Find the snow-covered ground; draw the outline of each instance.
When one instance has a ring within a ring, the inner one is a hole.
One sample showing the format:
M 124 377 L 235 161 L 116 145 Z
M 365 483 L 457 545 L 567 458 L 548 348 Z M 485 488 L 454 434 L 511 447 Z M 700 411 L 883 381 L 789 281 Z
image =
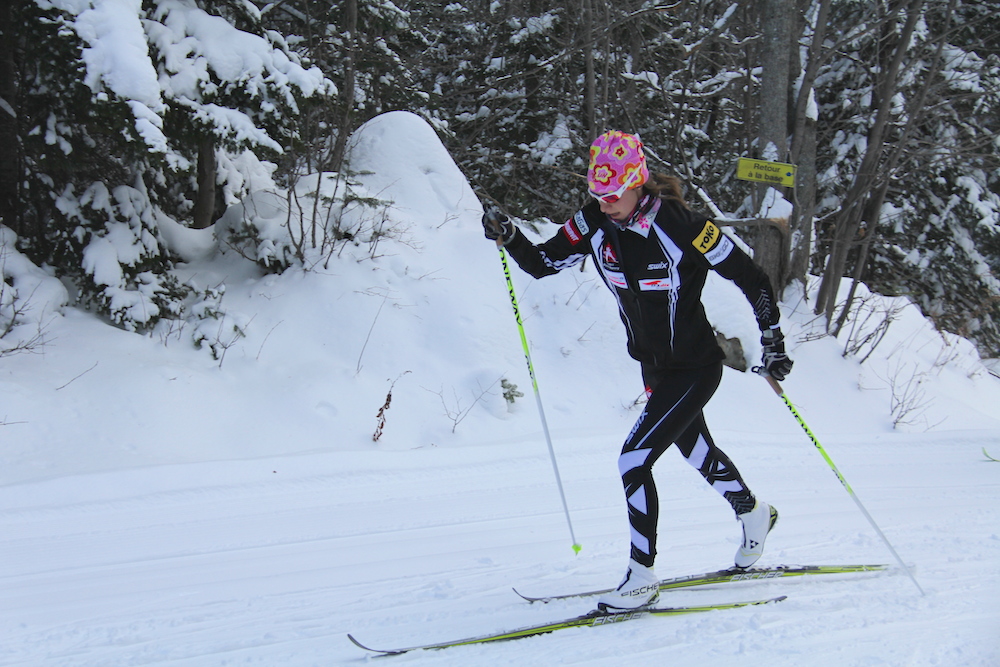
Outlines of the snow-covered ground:
M 204 286 L 226 285 L 223 307 L 247 332 L 216 360 L 181 335 L 125 333 L 73 308 L 42 318 L 44 346 L 0 359 L 0 665 L 332 665 L 367 660 L 345 633 L 380 648 L 447 640 L 560 619 L 588 611 L 587 599 L 530 606 L 511 592 L 559 593 L 617 584 L 627 559 L 628 529 L 616 463 L 619 446 L 637 416 L 638 366 L 627 357 L 615 307 L 592 271 L 571 271 L 538 282 L 512 271 L 574 529 L 583 550 L 574 555 L 496 250 L 482 235 L 476 198 L 427 125 L 398 112 L 372 121 L 359 138 L 355 164 L 369 192 L 394 201 L 395 239 L 347 247 L 325 267 L 266 277 L 233 252 L 192 253 L 183 277 Z M 864 365 L 842 354 L 849 336 L 824 337 L 807 298 L 790 292 L 782 307 L 796 369 L 783 384 L 789 397 L 922 586 L 926 596 L 901 572 L 758 582 L 664 594 L 668 606 L 788 595 L 776 605 L 573 630 L 505 643 L 408 654 L 388 660 L 427 665 L 836 665 L 1000 665 L 1000 466 L 982 454 L 1000 455 L 1000 380 L 988 373 L 967 342 L 935 332 L 912 307 L 872 298 L 870 327 L 892 312 L 893 322 Z M 782 511 L 761 564 L 894 563 L 891 555 L 787 409 L 760 377 L 728 370 L 707 414 L 715 436 L 755 491 Z M 657 466 L 662 512 L 657 573 L 664 577 L 728 567 L 740 530 L 728 507 L 678 455 L 666 454 Z M 750 309 L 734 286 L 713 279 L 705 292 L 710 316 L 727 335 L 743 335 L 751 361 L 759 356 Z M 374 442 L 378 413 L 392 390 L 381 438 Z M 503 379 L 525 394 L 510 404 L 503 398 Z

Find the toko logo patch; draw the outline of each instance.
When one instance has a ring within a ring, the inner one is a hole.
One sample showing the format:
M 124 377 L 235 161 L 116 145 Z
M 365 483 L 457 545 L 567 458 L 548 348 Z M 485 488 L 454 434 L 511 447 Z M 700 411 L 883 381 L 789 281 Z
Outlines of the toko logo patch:
M 695 248 L 703 254 L 706 254 L 714 245 L 718 240 L 721 234 L 720 229 L 710 221 L 708 221 L 700 234 L 692 242 Z

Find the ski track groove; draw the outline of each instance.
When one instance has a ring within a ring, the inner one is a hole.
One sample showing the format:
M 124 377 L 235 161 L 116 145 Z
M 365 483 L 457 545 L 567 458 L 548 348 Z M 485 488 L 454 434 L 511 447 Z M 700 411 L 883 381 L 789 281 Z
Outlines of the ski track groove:
M 126 474 L 126 489 L 116 498 L 95 479 L 76 478 L 76 493 L 50 503 L 39 490 L 36 502 L 0 510 L 5 558 L 20 564 L 16 572 L 5 568 L 0 587 L 14 604 L 0 615 L 0 665 L 281 664 L 345 664 L 365 659 L 344 637 L 347 631 L 378 647 L 451 639 L 573 616 L 590 609 L 592 600 L 529 606 L 509 591 L 512 584 L 538 594 L 614 585 L 628 536 L 606 437 L 593 436 L 577 461 L 561 468 L 584 555 L 574 558 L 546 459 L 522 449 L 499 463 L 433 465 L 448 458 L 435 451 L 416 469 L 350 472 L 199 487 L 178 468 L 144 494 L 132 488 L 149 473 Z M 930 649 L 925 642 L 906 656 L 878 647 L 879 632 L 939 635 L 925 617 L 944 598 L 943 614 L 967 627 L 961 638 L 989 653 L 981 632 L 997 609 L 960 601 L 988 581 L 1000 581 L 999 511 L 981 501 L 1000 490 L 991 467 L 965 468 L 963 462 L 943 457 L 942 479 L 963 479 L 963 484 L 942 483 L 930 492 L 892 481 L 908 475 L 905 447 L 883 445 L 868 457 L 862 442 L 833 453 L 842 471 L 905 559 L 921 561 L 915 572 L 930 597 L 921 600 L 901 573 L 830 576 L 837 581 L 779 580 L 669 592 L 662 599 L 670 605 L 783 594 L 791 597 L 774 609 L 729 611 L 574 631 L 493 645 L 413 655 L 413 664 L 494 665 L 556 662 L 616 665 L 627 651 L 642 658 L 699 655 L 699 665 L 727 665 L 774 647 L 777 664 L 787 665 L 825 650 L 831 666 L 846 641 L 870 645 L 864 652 L 904 664 L 963 664 L 955 641 Z M 890 562 L 883 546 L 834 477 L 806 446 L 756 444 L 766 456 L 745 467 L 783 513 L 765 555 L 770 563 L 862 562 Z M 679 457 L 667 455 L 657 467 L 664 505 L 660 575 L 685 574 L 727 565 L 738 540 L 738 523 Z M 969 543 L 969 557 L 954 557 L 954 541 Z M 407 503 L 405 525 L 394 516 L 401 502 Z M 565 653 L 574 642 L 584 642 L 588 650 Z M 984 546 L 970 535 L 991 535 Z M 282 461 L 263 462 L 267 472 Z M 796 474 L 806 464 L 813 473 Z

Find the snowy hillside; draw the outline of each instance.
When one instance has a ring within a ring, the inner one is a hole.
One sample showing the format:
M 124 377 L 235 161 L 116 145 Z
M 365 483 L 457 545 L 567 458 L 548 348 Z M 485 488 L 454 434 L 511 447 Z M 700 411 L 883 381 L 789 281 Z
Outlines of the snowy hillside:
M 224 288 L 224 316 L 213 335 L 222 359 L 192 347 L 190 331 L 161 331 L 145 337 L 120 331 L 77 309 L 56 307 L 66 296 L 58 284 L 2 243 L 8 272 L 36 285 L 35 320 L 4 339 L 5 345 L 41 334 L 42 345 L 0 359 L 0 665 L 356 665 L 367 658 L 345 634 L 382 648 L 453 639 L 570 617 L 592 608 L 587 600 L 529 606 L 509 589 L 547 595 L 617 584 L 626 563 L 629 533 L 615 458 L 638 412 L 639 368 L 627 355 L 615 305 L 592 271 L 573 271 L 537 281 L 512 270 L 576 536 L 584 549 L 573 554 L 496 248 L 482 237 L 478 199 L 428 126 L 411 114 L 393 112 L 361 129 L 353 151 L 365 194 L 394 201 L 380 242 L 344 246 L 325 264 L 269 276 L 208 233 L 171 230 L 174 248 L 189 258 L 181 277 L 203 287 Z M 986 459 L 983 449 L 1000 458 L 1000 385 L 961 338 L 940 336 L 910 305 L 871 297 L 856 342 L 890 314 L 893 320 L 877 344 L 844 358 L 849 336 L 824 337 L 806 296 L 789 292 L 781 310 L 795 368 L 783 388 L 926 592 L 924 597 L 902 572 L 760 582 L 665 593 L 663 604 L 678 605 L 788 595 L 777 605 L 574 630 L 500 644 L 415 653 L 388 660 L 426 665 L 810 665 L 1000 665 L 1000 464 Z M 761 564 L 893 563 L 892 557 L 779 398 L 760 377 L 728 370 L 707 414 L 713 433 L 756 493 L 782 510 Z M 662 506 L 658 573 L 662 578 L 731 566 L 740 530 L 728 507 L 677 454 L 667 453 L 656 467 Z M 735 286 L 713 279 L 705 292 L 710 318 L 728 336 L 742 336 L 751 363 L 760 357 L 751 309 Z M 232 211 L 230 220 L 266 212 L 263 204 Z M 380 438 L 372 439 L 391 390 Z M 524 395 L 505 400 L 504 381 Z

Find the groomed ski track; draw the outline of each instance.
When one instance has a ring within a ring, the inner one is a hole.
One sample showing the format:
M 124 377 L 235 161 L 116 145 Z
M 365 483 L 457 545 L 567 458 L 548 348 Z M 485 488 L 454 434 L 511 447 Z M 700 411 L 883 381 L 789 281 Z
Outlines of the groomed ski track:
M 574 557 L 543 447 L 531 436 L 517 442 L 486 442 L 479 448 L 316 454 L 245 461 L 166 466 L 73 477 L 0 488 L 0 531 L 4 536 L 0 630 L 0 665 L 266 664 L 271 665 L 354 664 L 363 654 L 344 638 L 349 631 L 376 645 L 404 646 L 541 623 L 587 612 L 587 600 L 530 606 L 511 592 L 511 585 L 554 591 L 605 586 L 619 578 L 627 539 L 613 458 L 617 433 L 596 434 L 560 430 L 556 441 L 574 445 L 562 458 L 563 474 L 584 552 Z M 449 649 L 447 657 L 409 656 L 414 664 L 615 664 L 624 654 L 677 664 L 727 665 L 736 660 L 766 660 L 773 665 L 933 664 L 984 664 L 995 655 L 1000 553 L 995 468 L 958 459 L 954 437 L 908 436 L 898 442 L 884 436 L 873 442 L 858 438 L 828 443 L 899 551 L 912 561 L 929 597 L 921 599 L 903 576 L 829 577 L 751 583 L 754 597 L 790 595 L 780 606 L 632 623 L 590 634 L 577 629 L 510 643 Z M 884 562 L 883 547 L 830 472 L 796 436 L 742 438 L 731 454 L 783 513 L 764 557 L 774 562 Z M 730 562 L 739 530 L 725 505 L 670 451 L 658 467 L 664 510 L 660 574 L 693 572 Z M 741 600 L 749 591 L 728 589 L 667 591 L 660 602 L 670 606 Z M 736 441 L 735 434 L 719 432 L 717 438 Z

